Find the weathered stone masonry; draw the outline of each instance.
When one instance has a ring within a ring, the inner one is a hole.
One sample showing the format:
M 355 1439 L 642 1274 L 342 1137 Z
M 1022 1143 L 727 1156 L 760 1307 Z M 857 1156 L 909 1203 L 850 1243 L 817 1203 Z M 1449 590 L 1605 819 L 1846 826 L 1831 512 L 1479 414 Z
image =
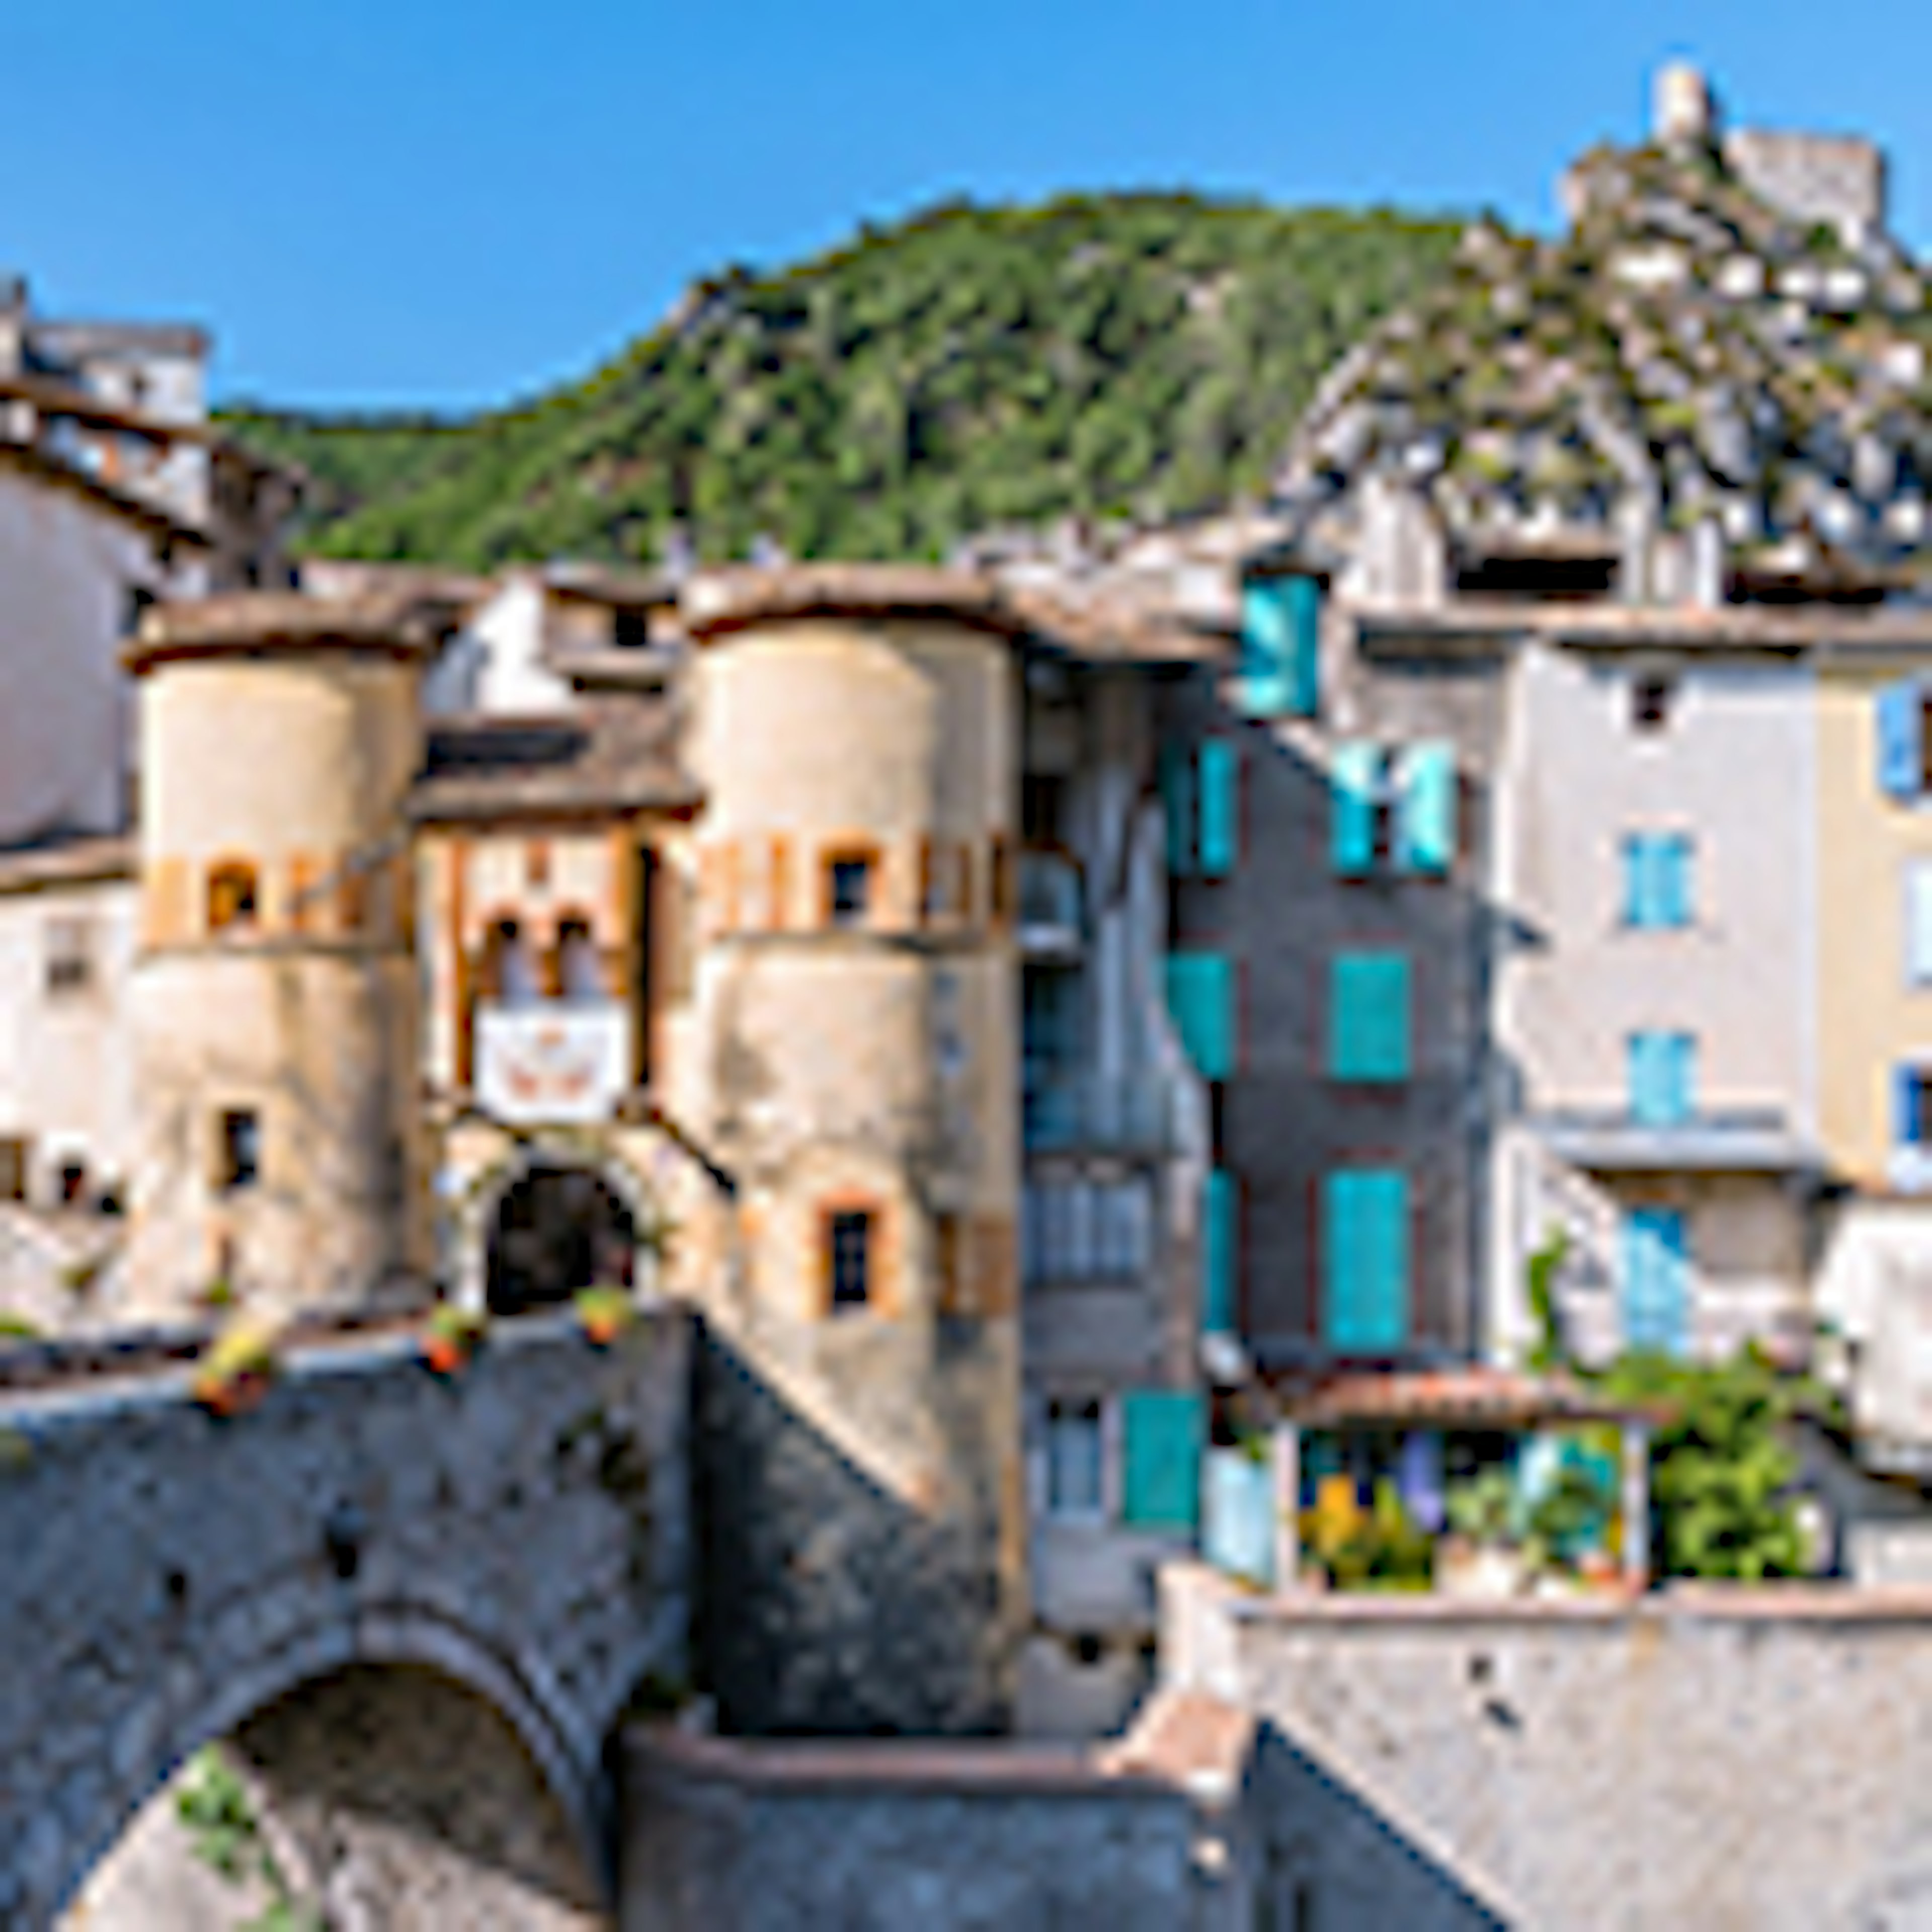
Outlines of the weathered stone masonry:
M 603 1750 L 619 1716 L 640 1681 L 686 1672 L 687 1321 L 668 1312 L 648 1316 L 608 1354 L 595 1352 L 570 1322 L 541 1322 L 497 1332 L 462 1376 L 445 1384 L 410 1359 L 413 1344 L 397 1340 L 303 1357 L 255 1412 L 217 1422 L 172 1377 L 14 1397 L 0 1408 L 0 1924 L 44 1925 L 139 1808 L 188 1754 L 302 1684 L 358 1663 L 425 1665 L 478 1695 L 510 1722 L 576 1828 L 592 1870 L 608 1871 L 613 1822 Z

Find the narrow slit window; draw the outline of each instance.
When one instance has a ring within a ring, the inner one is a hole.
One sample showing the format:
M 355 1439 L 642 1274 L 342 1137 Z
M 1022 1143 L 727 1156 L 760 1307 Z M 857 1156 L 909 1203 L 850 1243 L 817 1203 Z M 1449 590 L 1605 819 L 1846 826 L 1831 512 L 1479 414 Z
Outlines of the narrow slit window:
M 855 854 L 836 856 L 827 861 L 826 895 L 829 922 L 836 927 L 854 927 L 862 924 L 868 916 L 872 898 L 873 865 L 870 857 Z
M 218 1185 L 224 1193 L 254 1186 L 260 1178 L 261 1142 L 260 1116 L 254 1109 L 229 1109 L 221 1113 L 218 1121 Z
M 830 1304 L 834 1312 L 862 1310 L 871 1305 L 872 1294 L 873 1215 L 866 1210 L 840 1210 L 830 1216 L 827 1233 Z

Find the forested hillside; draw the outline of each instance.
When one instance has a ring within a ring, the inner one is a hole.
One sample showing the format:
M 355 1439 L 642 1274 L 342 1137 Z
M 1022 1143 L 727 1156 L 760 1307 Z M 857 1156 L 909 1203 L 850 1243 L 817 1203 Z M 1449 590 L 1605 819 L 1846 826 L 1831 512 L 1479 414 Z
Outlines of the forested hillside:
M 562 554 L 622 560 L 654 556 L 667 526 L 680 521 L 706 557 L 740 555 L 761 534 L 796 555 L 861 558 L 939 554 L 962 533 L 1074 513 L 1158 517 L 1208 506 L 1258 488 L 1276 465 L 1317 380 L 1371 320 L 1409 300 L 1444 271 L 1461 224 L 1375 212 L 1290 210 L 1174 195 L 1072 197 L 1031 209 L 948 205 L 780 273 L 735 270 L 695 286 L 665 323 L 588 380 L 520 406 L 454 422 L 402 417 L 327 418 L 250 409 L 229 412 L 230 424 L 260 448 L 302 463 L 319 485 L 303 548 L 325 554 L 485 566 Z

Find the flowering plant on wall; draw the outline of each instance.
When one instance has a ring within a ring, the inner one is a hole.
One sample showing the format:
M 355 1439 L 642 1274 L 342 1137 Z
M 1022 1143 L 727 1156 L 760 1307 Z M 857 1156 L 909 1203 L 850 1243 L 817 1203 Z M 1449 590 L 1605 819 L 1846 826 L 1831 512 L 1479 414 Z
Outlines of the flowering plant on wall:
M 484 1312 L 446 1302 L 437 1304 L 430 1314 L 422 1340 L 422 1358 L 435 1373 L 447 1376 L 460 1372 L 480 1344 L 488 1325 Z
M 193 1377 L 192 1391 L 196 1401 L 214 1415 L 226 1417 L 239 1414 L 256 1406 L 268 1391 L 277 1370 L 276 1330 L 265 1322 L 242 1319 L 222 1330 L 202 1357 Z

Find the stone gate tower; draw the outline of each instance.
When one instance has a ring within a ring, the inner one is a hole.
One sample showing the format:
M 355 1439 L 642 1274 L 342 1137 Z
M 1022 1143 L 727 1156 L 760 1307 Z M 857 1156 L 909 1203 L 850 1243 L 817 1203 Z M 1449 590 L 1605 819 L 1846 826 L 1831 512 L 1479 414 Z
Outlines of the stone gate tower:
M 223 1280 L 243 1306 L 266 1312 L 367 1303 L 421 1254 L 410 1182 L 414 1114 L 409 862 L 401 809 L 422 748 L 416 686 L 434 632 L 388 602 L 382 608 L 246 593 L 154 611 L 126 660 L 140 686 L 142 936 L 131 998 L 137 1072 L 139 1154 L 128 1278 L 130 1306 L 146 1318 L 180 1318 Z
M 697 860 L 698 931 L 694 1031 L 671 1096 L 737 1178 L 731 1252 L 718 1256 L 701 1428 L 710 1554 L 706 1638 L 725 1723 L 748 1731 L 973 1732 L 1005 1722 L 1024 1586 L 1016 1295 L 1017 984 L 1011 931 L 1020 712 L 1013 640 L 986 586 L 953 573 L 898 568 L 747 572 L 709 580 L 691 603 L 693 764 L 708 798 Z

